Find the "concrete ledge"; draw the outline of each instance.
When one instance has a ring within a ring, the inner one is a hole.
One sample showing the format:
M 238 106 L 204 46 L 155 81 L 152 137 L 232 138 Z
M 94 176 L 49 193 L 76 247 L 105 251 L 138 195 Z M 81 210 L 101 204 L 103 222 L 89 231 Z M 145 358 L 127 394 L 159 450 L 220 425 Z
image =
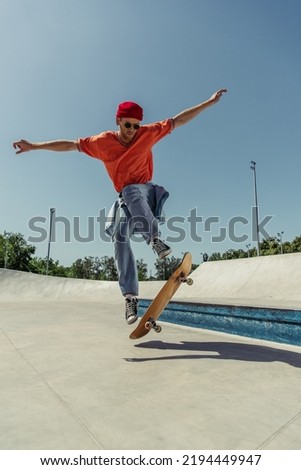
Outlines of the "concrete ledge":
M 246 306 L 204 304 L 189 302 L 180 302 L 179 301 L 169 303 L 159 320 L 181 325 L 212 330 L 271 341 L 301 346 L 301 310 L 250 307 Z M 144 299 L 139 301 L 140 313 L 144 314 L 151 301 Z

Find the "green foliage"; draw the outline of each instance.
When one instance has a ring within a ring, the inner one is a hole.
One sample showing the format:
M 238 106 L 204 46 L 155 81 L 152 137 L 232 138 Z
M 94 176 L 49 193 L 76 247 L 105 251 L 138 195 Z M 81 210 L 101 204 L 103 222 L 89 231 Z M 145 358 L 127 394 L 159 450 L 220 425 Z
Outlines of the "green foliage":
M 0 267 L 10 269 L 25 271 L 29 271 L 29 263 L 32 257 L 36 250 L 34 246 L 27 244 L 23 237 L 20 233 L 12 233 L 4 232 L 4 234 L 0 236 Z
M 48 271 L 48 275 L 63 277 L 71 277 L 70 274 L 70 269 L 69 267 L 65 267 L 59 264 L 59 261 L 54 261 L 51 257 L 49 260 Z M 34 258 L 30 260 L 29 264 L 29 268 L 31 272 L 38 274 L 45 274 L 46 272 L 46 268 L 47 258 L 41 259 L 43 258 Z
M 240 249 L 238 250 L 230 249 L 222 254 L 218 252 L 213 253 L 209 258 L 209 261 L 215 261 L 228 259 L 243 258 L 248 257 L 253 257 L 257 256 L 257 251 L 256 247 L 253 247 L 245 251 Z M 263 240 L 260 244 L 260 255 L 264 256 L 280 254 L 281 252 L 281 240 L 277 237 L 270 237 Z M 296 236 L 292 242 L 286 241 L 282 242 L 282 254 L 301 252 L 301 236 Z
M 215 252 L 209 257 L 209 261 L 219 261 L 223 259 L 221 253 L 219 252 Z
M 223 254 L 222 259 L 232 259 L 245 258 L 249 255 L 244 250 L 240 249 L 236 250 L 232 249 L 229 249 Z
M 45 274 L 46 270 L 46 259 L 34 257 L 36 249 L 35 247 L 27 243 L 22 234 L 4 232 L 0 237 L 0 268 L 12 269 L 31 272 L 41 274 Z M 104 256 L 101 258 L 88 256 L 83 259 L 78 259 L 73 263 L 71 267 L 65 267 L 59 264 L 59 261 L 49 260 L 48 274 L 53 276 L 70 277 L 86 279 L 118 281 L 118 275 L 114 257 Z M 260 254 L 264 256 L 280 254 L 281 252 L 288 253 L 301 252 L 301 235 L 294 238 L 292 242 L 286 241 L 281 242 L 279 238 L 273 236 L 263 240 L 260 244 Z M 155 277 L 151 276 L 152 279 L 167 280 L 172 273 L 180 263 L 182 259 L 172 256 L 155 262 Z M 254 246 L 246 250 L 238 249 L 230 249 L 223 253 L 217 252 L 213 252 L 207 261 L 213 261 L 242 258 L 257 256 L 257 250 Z M 143 259 L 137 259 L 137 269 L 139 281 L 143 281 L 148 279 L 148 268 Z M 197 268 L 198 264 L 192 264 L 192 270 Z
M 139 281 L 143 281 L 147 280 L 148 276 L 148 270 L 147 265 L 144 261 L 143 259 L 138 259 L 136 262 L 137 266 L 138 278 Z
M 290 253 L 291 252 L 301 252 L 301 236 L 298 236 L 292 241 L 290 245 L 291 249 Z M 287 243 L 289 242 L 285 242 L 285 246 Z M 287 252 L 286 250 L 285 252 Z
M 101 279 L 115 281 L 119 280 L 118 279 L 118 275 L 116 266 L 115 261 L 113 257 L 105 256 L 103 257 L 102 257 L 100 261 L 101 273 Z
M 173 272 L 181 262 L 181 258 L 175 258 L 174 256 L 170 256 L 172 257 L 165 258 L 162 260 L 157 260 L 155 263 L 156 273 L 155 277 L 159 280 L 167 280 Z
M 78 259 L 71 265 L 70 271 L 71 277 L 84 279 L 105 280 L 115 281 L 118 280 L 118 276 L 114 258 L 112 257 L 105 256 L 101 258 L 88 256 L 83 259 Z

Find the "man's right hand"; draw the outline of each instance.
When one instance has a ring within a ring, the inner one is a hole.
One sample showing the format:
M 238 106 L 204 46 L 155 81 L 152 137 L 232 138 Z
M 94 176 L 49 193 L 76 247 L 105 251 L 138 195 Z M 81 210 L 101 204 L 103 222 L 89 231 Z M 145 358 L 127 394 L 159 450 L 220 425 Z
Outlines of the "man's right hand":
M 34 147 L 34 145 L 30 142 L 23 139 L 19 141 L 13 143 L 13 147 L 16 149 L 17 149 L 16 154 L 18 154 L 32 150 Z

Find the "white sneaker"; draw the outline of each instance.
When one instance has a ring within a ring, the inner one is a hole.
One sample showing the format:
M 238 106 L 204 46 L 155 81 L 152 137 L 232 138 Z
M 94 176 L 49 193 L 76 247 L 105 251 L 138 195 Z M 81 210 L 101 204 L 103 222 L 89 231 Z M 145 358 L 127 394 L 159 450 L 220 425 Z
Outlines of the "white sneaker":
M 126 322 L 130 325 L 134 323 L 138 318 L 138 300 L 135 296 L 131 298 L 126 298 L 125 301 L 125 316 Z
M 152 241 L 152 245 L 153 249 L 157 254 L 160 260 L 161 259 L 162 259 L 169 255 L 171 252 L 172 251 L 170 247 L 163 242 L 163 241 L 158 238 L 156 238 Z

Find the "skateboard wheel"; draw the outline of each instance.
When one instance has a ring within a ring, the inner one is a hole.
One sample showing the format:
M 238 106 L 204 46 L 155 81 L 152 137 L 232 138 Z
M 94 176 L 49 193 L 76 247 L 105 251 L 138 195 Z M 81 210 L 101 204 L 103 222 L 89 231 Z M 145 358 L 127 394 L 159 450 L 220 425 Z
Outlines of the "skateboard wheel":
M 162 331 L 162 327 L 158 325 L 157 324 L 154 328 L 154 329 L 156 333 L 160 333 Z
M 194 282 L 192 278 L 187 278 L 186 283 L 187 281 L 187 285 L 191 286 L 193 283 Z
M 151 329 L 151 325 L 149 321 L 145 323 L 145 327 L 148 331 L 149 330 Z

